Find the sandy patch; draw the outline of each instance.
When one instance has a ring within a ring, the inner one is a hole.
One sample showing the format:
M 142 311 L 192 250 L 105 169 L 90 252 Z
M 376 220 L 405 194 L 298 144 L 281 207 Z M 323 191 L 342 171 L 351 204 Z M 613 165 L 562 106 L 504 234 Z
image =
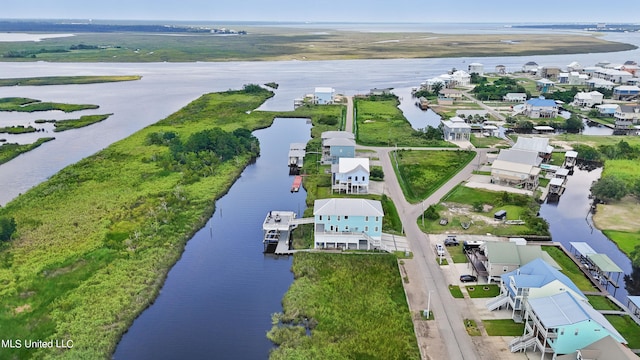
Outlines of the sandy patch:
M 597 228 L 605 230 L 613 230 L 631 232 L 635 232 L 640 231 L 640 221 L 637 217 L 637 215 L 640 211 L 640 203 L 634 196 L 627 196 L 619 202 L 607 204 L 598 204 L 596 214 L 592 217 Z
M 14 312 L 16 315 L 22 313 L 26 311 L 30 311 L 31 310 L 31 306 L 29 304 L 25 304 L 25 305 L 20 306 L 14 309 Z

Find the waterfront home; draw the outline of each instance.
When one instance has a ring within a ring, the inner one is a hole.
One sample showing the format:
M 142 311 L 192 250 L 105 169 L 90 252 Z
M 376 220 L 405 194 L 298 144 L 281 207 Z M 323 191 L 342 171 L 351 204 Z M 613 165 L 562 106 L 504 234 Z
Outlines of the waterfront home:
M 494 160 L 491 166 L 491 181 L 494 183 L 504 185 L 511 186 L 533 191 L 537 189 L 539 182 L 540 167 L 526 164 L 501 160 Z
M 497 65 L 495 68 L 495 72 L 500 75 L 505 75 L 506 73 L 506 66 L 504 65 Z
M 537 258 L 514 270 L 500 276 L 500 286 L 501 290 L 500 295 L 488 301 L 487 306 L 488 310 L 492 311 L 504 305 L 512 309 L 512 313 L 511 318 L 517 322 L 521 322 L 526 303 L 530 299 L 545 297 L 568 291 L 581 300 L 586 300 L 586 297 L 570 279 L 550 264 L 541 258 Z
M 636 131 L 635 125 L 637 125 L 640 121 L 640 105 L 618 105 L 614 114 L 615 120 L 615 130 L 619 132 L 631 132 Z
M 314 248 L 331 248 L 368 250 L 380 247 L 382 235 L 382 221 L 384 214 L 380 201 L 365 199 L 345 198 L 315 199 L 314 206 Z
M 503 101 L 510 102 L 525 102 L 527 99 L 527 94 L 525 93 L 507 93 L 507 94 L 503 96 Z
M 364 194 L 368 193 L 370 173 L 369 164 L 369 158 L 348 158 L 342 157 L 338 159 L 338 164 L 332 165 L 332 191 L 344 192 L 348 194 Z
M 543 160 L 536 151 L 526 150 L 515 148 L 508 149 L 501 149 L 496 159 L 499 160 L 515 163 L 525 164 L 539 167 Z
M 533 98 L 526 101 L 525 106 L 524 115 L 534 119 L 541 118 L 555 118 L 558 114 L 558 107 L 555 101 L 556 100 L 546 99 L 543 96 L 538 98 Z
M 539 69 L 539 65 L 535 62 L 534 61 L 530 61 L 526 63 L 525 63 L 522 68 L 522 72 L 529 73 L 537 73 Z
M 575 106 L 588 107 L 590 108 L 596 105 L 602 104 L 604 95 L 597 91 L 592 91 L 590 92 L 580 92 L 575 94 L 573 103 Z
M 330 87 L 316 87 L 314 93 L 314 103 L 317 104 L 323 105 L 324 104 L 332 104 L 334 101 L 335 89 L 334 89 Z
M 580 74 L 580 73 L 576 71 L 572 71 L 567 73 L 561 72 L 558 76 L 558 81 L 560 84 L 573 85 L 585 85 L 588 79 L 589 79 L 589 75 L 584 74 Z
M 627 101 L 638 100 L 640 93 L 640 87 L 633 85 L 623 85 L 614 88 L 613 90 L 612 99 L 617 100 Z
M 442 105 L 453 105 L 454 102 L 458 100 L 462 99 L 463 95 L 461 91 L 453 89 L 448 88 L 444 88 L 439 91 L 438 96 L 438 103 Z
M 346 131 L 326 131 L 321 134 L 322 146 L 322 164 L 337 164 L 339 158 L 344 157 L 351 158 L 355 157 L 355 150 L 356 144 L 354 134 Z
M 456 86 L 467 86 L 471 85 L 471 75 L 463 70 L 459 70 L 452 73 L 451 76 L 453 80 L 456 84 Z
M 476 74 L 481 76 L 484 75 L 484 65 L 480 63 L 474 62 L 475 63 L 470 63 L 468 66 L 468 72 L 471 74 L 475 73 Z
M 583 70 L 583 66 L 578 62 L 576 61 L 574 61 L 567 65 L 567 69 L 569 72 L 576 71 L 574 72 L 579 72 Z
M 428 91 L 433 91 L 435 85 L 438 84 L 443 88 L 447 88 L 451 87 L 455 85 L 455 81 L 454 81 L 452 76 L 448 74 L 443 74 L 437 77 L 431 78 L 420 84 L 422 88 Z
M 601 105 L 596 105 L 595 107 L 598 111 L 600 115 L 608 116 L 613 117 L 619 105 L 615 104 L 603 104 Z
M 550 160 L 553 147 L 549 145 L 549 139 L 541 137 L 528 137 L 520 136 L 512 147 L 514 149 L 518 149 L 528 151 L 532 151 L 537 152 L 539 156 L 543 159 L 543 162 Z
M 610 336 L 606 336 L 601 339 L 594 342 L 580 349 L 576 350 L 576 352 L 558 356 L 554 360 L 608 360 L 612 359 L 619 360 L 638 360 L 638 356 L 627 347 L 623 345 Z
M 465 120 L 461 118 L 456 116 L 448 120 L 442 120 L 444 137 L 444 140 L 449 141 L 459 141 L 464 140 L 469 141 L 471 132 L 471 126 L 465 122 Z
M 533 299 L 529 299 L 525 305 L 525 333 L 522 337 L 514 339 L 509 345 L 512 352 L 523 350 L 530 346 L 540 351 L 542 360 L 547 353 L 555 356 L 573 353 L 607 336 L 613 337 L 617 342 L 628 343 L 601 313 L 597 311 L 587 302 L 575 297 L 572 293 L 567 291 L 550 296 Z
M 597 68 L 592 72 L 592 77 L 610 81 L 617 84 L 626 84 L 628 80 L 632 79 L 633 75 L 628 72 L 614 69 L 606 68 Z

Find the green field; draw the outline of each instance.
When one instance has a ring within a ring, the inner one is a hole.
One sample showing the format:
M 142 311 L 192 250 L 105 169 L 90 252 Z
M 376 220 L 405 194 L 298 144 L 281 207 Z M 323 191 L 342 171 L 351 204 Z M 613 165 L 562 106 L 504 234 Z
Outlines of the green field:
M 439 216 L 431 221 L 425 214 L 424 226 L 420 216 L 416 221 L 424 233 L 443 233 L 482 234 L 490 233 L 498 236 L 535 235 L 548 236 L 548 224 L 536 215 L 540 205 L 530 196 L 470 188 L 460 184 L 442 198 L 442 202 L 435 207 Z M 507 210 L 507 220 L 525 220 L 525 225 L 510 225 L 493 222 L 493 213 L 502 209 Z M 448 224 L 444 225 L 439 224 L 440 218 L 448 218 Z M 467 230 L 462 228 L 461 223 L 467 223 L 472 222 Z M 482 211 L 485 205 L 494 207 L 488 212 Z M 449 211 L 450 207 L 465 209 L 464 211 Z M 479 210 L 474 207 L 480 206 Z M 478 216 L 484 217 L 480 220 Z
M 432 151 L 410 150 L 401 150 L 390 153 L 392 163 L 398 165 L 395 169 L 400 184 L 406 199 L 412 203 L 416 203 L 425 199 L 438 189 L 445 183 L 466 166 L 474 157 L 476 153 L 469 151 Z
M 636 49 L 634 45 L 606 41 L 601 38 L 562 34 L 517 34 L 518 43 L 506 43 L 502 34 L 439 34 L 418 32 L 394 33 L 343 31 L 324 28 L 320 24 L 314 29 L 307 28 L 264 27 L 248 26 L 239 26 L 249 34 L 240 36 L 217 36 L 209 34 L 186 34 L 179 36 L 172 34 L 132 32 L 76 33 L 71 37 L 51 38 L 41 42 L 0 42 L 0 55 L 3 61 L 95 62 L 166 62 L 283 60 L 378 59 L 411 58 L 465 57 L 494 56 L 499 53 L 503 56 L 608 52 Z M 218 24 L 230 28 L 238 28 L 238 24 Z M 81 50 L 78 44 L 86 45 Z
M 429 147 L 454 147 L 453 144 L 443 141 L 440 136 L 438 139 L 429 139 L 421 132 L 413 129 L 398 107 L 400 101 L 394 96 L 388 96 L 384 97 L 354 98 L 354 104 L 356 115 L 355 122 L 356 130 L 355 134 L 357 143 L 362 145 L 375 146 Z
M 388 254 L 353 254 L 297 253 L 294 257 L 292 268 L 295 280 L 283 299 L 284 313 L 274 316 L 274 326 L 267 336 L 279 346 L 271 352 L 270 359 L 420 359 L 409 308 L 407 304 L 396 257 Z M 305 332 L 310 330 L 310 337 Z
M 54 140 L 56 138 L 50 137 L 38 139 L 35 143 L 22 145 L 18 144 L 4 144 L 0 146 L 0 164 L 5 163 L 21 154 L 32 150 L 38 147 L 44 143 L 48 141 Z
M 59 76 L 43 77 L 21 78 L 12 78 L 0 79 L 0 86 L 33 86 L 56 85 L 83 84 L 87 84 L 111 82 L 130 81 L 141 79 L 143 77 L 136 75 L 129 76 Z
M 570 257 L 565 254 L 560 248 L 553 246 L 543 246 L 542 249 L 548 253 L 558 264 L 561 268 L 562 273 L 568 277 L 581 291 L 594 291 L 595 287 L 587 277 Z
M 606 318 L 614 327 L 628 342 L 627 346 L 632 349 L 640 349 L 640 326 L 633 321 L 629 316 L 605 315 Z
M 86 104 L 69 104 L 49 102 L 44 102 L 35 99 L 11 97 L 9 98 L 0 98 L 0 111 L 31 112 L 57 110 L 62 111 L 67 113 L 81 110 L 96 109 L 100 107 L 96 105 Z

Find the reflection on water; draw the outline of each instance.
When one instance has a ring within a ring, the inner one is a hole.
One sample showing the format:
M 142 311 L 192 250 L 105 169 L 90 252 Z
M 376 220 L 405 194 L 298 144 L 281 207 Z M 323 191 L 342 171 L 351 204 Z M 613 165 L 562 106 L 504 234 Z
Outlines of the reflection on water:
M 310 136 L 310 126 L 302 119 L 277 119 L 272 127 L 254 132 L 260 141 L 261 154 L 255 163 L 247 167 L 227 195 L 217 201 L 216 211 L 206 225 L 189 241 L 181 258 L 171 270 L 158 298 L 153 305 L 143 312 L 123 337 L 113 356 L 117 359 L 265 359 L 273 345 L 265 336 L 271 326 L 271 314 L 282 311 L 281 300 L 292 280 L 290 257 L 268 256 L 262 253 L 262 221 L 269 210 L 304 211 L 306 192 L 289 193 L 293 177 L 288 175 L 288 151 L 290 142 L 307 142 Z
M 391 91 L 399 98 L 400 102 L 399 108 L 405 117 L 410 123 L 413 129 L 422 129 L 429 126 L 437 128 L 440 124 L 441 117 L 432 110 L 431 109 L 423 110 L 419 108 L 416 104 L 417 99 L 412 96 L 411 92 L 411 88 L 398 88 Z
M 608 239 L 601 231 L 594 227 L 590 211 L 591 199 L 588 198 L 592 182 L 600 178 L 602 171 L 602 167 L 589 171 L 576 168 L 574 174 L 568 177 L 566 190 L 557 203 L 544 203 L 540 210 L 540 216 L 548 221 L 553 241 L 560 242 L 567 250 L 571 251 L 570 242 L 587 242 L 596 252 L 606 254 L 623 270 L 625 275 L 630 275 L 633 271 L 630 260 L 623 252 L 618 249 L 617 245 Z M 615 290 L 615 297 L 625 305 L 627 300 L 627 294 L 640 294 L 637 288 L 626 288 L 621 274 L 619 281 L 620 288 L 616 290 L 610 285 L 608 291 L 613 294 Z

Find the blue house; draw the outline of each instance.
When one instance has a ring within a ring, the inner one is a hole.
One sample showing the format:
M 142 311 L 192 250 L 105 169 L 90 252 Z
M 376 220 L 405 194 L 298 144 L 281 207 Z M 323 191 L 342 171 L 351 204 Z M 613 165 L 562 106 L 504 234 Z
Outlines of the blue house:
M 322 139 L 322 164 L 338 164 L 338 158 L 355 158 L 355 150 L 356 144 L 353 133 L 344 131 L 328 131 L 322 133 L 321 137 Z
M 538 98 L 533 98 L 526 101 L 524 114 L 531 118 L 555 118 L 558 114 L 558 107 L 555 100 L 545 99 L 543 96 Z
M 601 313 L 597 311 L 587 302 L 576 298 L 569 292 L 562 292 L 552 296 L 528 300 L 525 315 L 525 334 L 521 337 L 515 339 L 509 344 L 512 352 L 523 350 L 530 346 L 541 351 L 543 360 L 548 352 L 554 356 L 573 353 L 607 336 L 613 337 L 617 342 L 628 343 L 622 336 Z
M 571 292 L 574 297 L 582 300 L 586 300 L 585 296 L 569 278 L 540 257 L 515 270 L 501 275 L 501 294 L 497 297 L 486 303 L 489 310 L 494 310 L 505 304 L 512 309 L 512 320 L 521 321 L 525 306 L 528 300 L 555 295 L 561 292 Z
M 637 86 L 624 85 L 622 86 L 618 86 L 613 89 L 612 99 L 617 100 L 629 101 L 637 99 L 640 95 L 640 88 Z
M 319 199 L 314 202 L 314 248 L 330 248 L 367 250 L 380 248 L 382 235 L 382 221 L 384 214 L 381 203 L 375 200 L 347 198 L 331 198 L 329 199 Z
M 333 99 L 335 93 L 335 89 L 328 87 L 316 87 L 314 93 L 314 103 L 319 104 L 332 104 L 334 100 Z
M 369 158 L 354 158 L 340 157 L 337 164 L 331 166 L 332 176 L 332 191 L 344 192 L 350 194 L 364 194 L 368 193 L 370 173 L 369 166 Z

